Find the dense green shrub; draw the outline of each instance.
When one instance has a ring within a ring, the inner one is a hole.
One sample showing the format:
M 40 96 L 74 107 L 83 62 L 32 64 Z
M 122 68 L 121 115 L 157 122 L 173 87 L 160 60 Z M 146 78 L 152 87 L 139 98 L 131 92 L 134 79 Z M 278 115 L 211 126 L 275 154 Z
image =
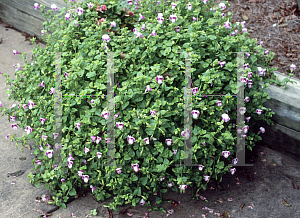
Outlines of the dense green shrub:
M 136 13 L 134 4 L 126 5 L 127 11 L 121 9 L 125 7 L 117 1 L 103 2 L 91 0 L 94 5 L 90 8 L 86 2 L 71 5 L 80 9 L 68 13 L 66 8 L 61 9 L 61 14 L 45 23 L 48 29 L 54 29 L 53 34 L 46 36 L 47 47 L 43 49 L 36 46 L 33 51 L 33 64 L 27 63 L 26 54 L 22 55 L 26 62 L 23 68 L 16 71 L 17 79 L 12 81 L 8 79 L 7 84 L 12 83 L 10 98 L 21 102 L 18 108 L 0 108 L 7 114 L 14 115 L 19 127 L 28 131 L 25 137 L 11 139 L 24 144 L 29 139 L 37 143 L 34 153 L 38 157 L 33 161 L 35 174 L 29 174 L 30 182 L 37 185 L 41 182 L 45 182 L 45 187 L 53 190 L 56 197 L 55 204 L 63 207 L 70 196 L 75 196 L 77 187 L 91 188 L 96 198 L 102 200 L 114 195 L 110 208 L 114 209 L 123 203 L 144 204 L 150 195 L 156 192 L 166 193 L 170 189 L 177 191 L 193 184 L 198 190 L 205 189 L 210 179 L 222 179 L 222 175 L 229 172 L 233 174 L 235 169 L 227 165 L 234 160 L 235 154 L 236 131 L 233 124 L 236 123 L 236 97 L 197 97 L 193 99 L 193 110 L 198 110 L 200 114 L 193 122 L 193 162 L 201 167 L 174 166 L 184 162 L 184 111 L 183 94 L 185 83 L 184 71 L 185 67 L 185 53 L 175 53 L 179 51 L 195 51 L 200 52 L 191 55 L 192 68 L 193 92 L 198 88 L 197 94 L 236 94 L 237 61 L 235 52 L 243 51 L 254 52 L 245 54 L 245 93 L 246 121 L 244 129 L 246 147 L 251 150 L 257 141 L 261 140 L 260 131 L 252 128 L 257 120 L 264 120 L 270 125 L 273 112 L 261 105 L 269 98 L 267 92 L 262 92 L 260 81 L 264 83 L 266 89 L 274 75 L 267 65 L 273 56 L 267 53 L 257 41 L 249 38 L 245 28 L 229 22 L 231 15 L 227 17 L 221 14 L 223 8 L 230 5 L 221 3 L 215 10 L 210 10 L 214 3 L 205 1 L 191 1 L 192 10 L 185 1 L 175 1 L 177 5 L 173 10 L 169 1 L 154 6 L 151 12 L 144 1 L 138 2 L 144 6 Z M 107 89 L 107 56 L 108 51 L 124 53 L 114 53 L 115 85 L 115 121 L 119 128 L 115 128 L 116 149 L 115 158 L 120 167 L 99 166 L 106 162 L 106 143 L 105 138 L 107 101 L 105 97 Z M 62 104 L 63 135 L 61 152 L 63 157 L 63 165 L 53 166 L 54 138 L 54 118 L 53 77 L 55 66 L 54 52 L 71 52 L 62 54 L 62 95 L 94 95 L 94 97 L 63 97 Z M 111 27 L 113 20 L 117 26 Z M 107 29 L 113 30 L 108 35 Z

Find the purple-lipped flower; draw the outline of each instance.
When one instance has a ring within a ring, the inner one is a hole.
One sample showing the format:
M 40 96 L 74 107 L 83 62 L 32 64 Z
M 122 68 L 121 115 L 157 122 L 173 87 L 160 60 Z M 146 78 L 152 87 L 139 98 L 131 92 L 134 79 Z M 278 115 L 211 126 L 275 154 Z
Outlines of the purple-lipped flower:
M 182 131 L 181 135 L 186 138 L 189 138 L 190 134 L 190 130 L 188 129 L 184 129 L 186 130 Z
M 198 115 L 199 117 L 200 112 L 198 110 L 194 110 L 191 112 L 194 119 L 197 119 Z
M 198 167 L 200 171 L 202 171 L 204 167 L 203 165 L 199 165 Z
M 120 129 L 120 131 L 123 127 L 123 122 L 117 122 L 116 125 L 116 127 Z
M 222 119 L 224 122 L 228 122 L 230 119 L 228 115 L 229 114 L 222 114 Z
M 226 9 L 226 5 L 224 3 L 220 3 L 219 6 L 221 9 L 221 10 L 225 10 Z
M 211 176 L 205 175 L 204 177 L 205 181 L 208 181 L 210 177 Z
M 176 22 L 177 18 L 177 16 L 175 15 L 170 15 L 169 19 L 172 23 Z
M 47 154 L 48 158 L 52 158 L 54 152 L 52 151 L 54 150 L 47 150 L 45 153 L 46 156 Z
M 36 11 L 39 7 L 39 4 L 37 3 L 34 4 L 34 8 Z
M 148 137 L 144 139 L 142 140 L 147 144 L 149 144 L 149 137 Z
M 229 151 L 223 151 L 222 154 L 225 158 L 229 158 L 227 157 L 231 154 L 230 153 Z
M 261 109 L 257 109 L 256 111 L 259 116 L 262 112 L 262 110 Z
M 15 50 L 13 50 L 13 54 L 15 55 L 20 53 L 19 52 Z
M 92 193 L 95 192 L 93 191 L 97 189 L 97 187 L 93 187 L 91 184 L 90 187 L 92 189 Z
M 89 177 L 88 175 L 82 175 L 82 179 L 83 179 L 85 183 L 88 183 Z
M 222 69 L 223 67 L 226 63 L 225 61 L 221 62 L 221 60 L 219 63 L 221 66 Z
M 135 138 L 129 135 L 128 134 L 127 140 L 129 144 L 133 144 L 135 142 Z
M 117 173 L 120 174 L 121 174 L 121 168 L 116 168 Z
M 230 170 L 232 175 L 236 172 L 236 168 L 231 168 Z
M 52 10 L 57 11 L 58 9 L 56 5 L 54 4 L 52 4 L 51 7 Z
M 139 170 L 139 165 L 136 163 L 137 164 L 134 164 L 130 167 L 136 172 L 140 171 Z
M 165 142 L 169 147 L 172 143 L 172 139 L 166 139 Z
M 184 190 L 187 188 L 187 185 L 181 185 L 180 184 L 179 189 Z
M 79 16 L 83 14 L 84 11 L 83 8 L 79 7 L 78 9 L 77 7 L 77 11 Z
M 88 8 L 92 8 L 94 5 L 94 4 L 90 2 L 91 3 L 87 3 Z

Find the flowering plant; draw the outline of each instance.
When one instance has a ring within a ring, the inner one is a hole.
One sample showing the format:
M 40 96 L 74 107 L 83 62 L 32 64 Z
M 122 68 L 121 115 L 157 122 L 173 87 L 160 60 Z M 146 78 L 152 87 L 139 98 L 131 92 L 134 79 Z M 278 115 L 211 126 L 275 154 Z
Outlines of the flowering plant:
M 45 23 L 47 27 L 44 34 L 50 27 L 54 28 L 53 34 L 46 36 L 47 47 L 43 49 L 35 47 L 33 51 L 33 63 L 27 63 L 26 54 L 21 54 L 25 60 L 25 67 L 17 65 L 15 81 L 8 80 L 12 85 L 9 98 L 21 101 L 20 105 L 7 109 L 0 105 L 0 109 L 10 116 L 12 122 L 21 121 L 21 124 L 12 124 L 13 129 L 20 128 L 25 129 L 27 135 L 21 139 L 12 135 L 12 140 L 24 144 L 27 138 L 37 143 L 34 153 L 37 157 L 33 162 L 35 174 L 29 174 L 30 182 L 37 185 L 41 182 L 46 182 L 44 186 L 54 191 L 56 205 L 63 206 L 70 196 L 75 196 L 77 187 L 88 187 L 99 201 L 114 196 L 109 208 L 115 209 L 125 203 L 149 205 L 148 196 L 157 192 L 165 193 L 170 189 L 183 192 L 188 186 L 195 184 L 199 190 L 206 189 L 208 182 L 212 179 L 222 179 L 223 173 L 235 174 L 236 168 L 225 165 L 231 163 L 236 164 L 238 160 L 234 158 L 237 132 L 244 133 L 246 147 L 251 150 L 255 142 L 262 139 L 258 134 L 266 132 L 263 128 L 253 129 L 256 120 L 264 120 L 270 125 L 273 112 L 261 105 L 269 98 L 268 93 L 261 90 L 262 85 L 267 87 L 270 80 L 265 76 L 274 76 L 264 60 L 273 58 L 272 53 L 266 54 L 260 43 L 247 37 L 246 22 L 230 24 L 231 13 L 228 18 L 221 12 L 229 6 L 227 2 L 221 3 L 215 8 L 211 8 L 213 3 L 207 0 L 197 1 L 187 3 L 181 0 L 170 3 L 166 2 L 158 2 L 150 8 L 146 1 L 137 1 L 134 6 L 131 0 L 127 1 L 127 8 L 123 10 L 118 2 L 105 3 L 91 0 L 91 2 L 72 3 L 73 9 L 61 9 L 63 17 L 57 17 L 59 25 L 52 20 Z M 105 134 L 106 122 L 112 114 L 108 112 L 106 98 L 102 95 L 107 94 L 107 71 L 108 55 L 110 51 L 114 52 L 114 65 L 116 86 L 114 98 L 115 104 L 115 161 L 118 166 L 100 166 L 106 163 L 106 147 L 110 140 Z M 62 51 L 62 95 L 88 96 L 90 98 L 66 97 L 62 98 L 62 146 L 53 148 L 54 139 L 58 136 L 54 133 L 54 93 L 53 78 L 54 56 L 50 53 Z M 184 129 L 183 103 L 184 83 L 184 68 L 185 53 L 176 53 L 180 51 L 199 52 L 191 55 L 192 69 L 192 92 L 195 97 L 192 108 L 193 130 Z M 199 95 L 227 94 L 232 95 L 236 93 L 236 72 L 237 62 L 234 52 L 245 51 L 246 63 L 243 68 L 245 76 L 241 79 L 245 84 L 245 107 L 237 111 L 235 98 L 209 96 L 204 98 Z M 181 166 L 174 166 L 184 161 L 184 140 L 192 134 L 192 159 L 199 167 Z M 245 114 L 247 122 L 243 129 L 234 130 L 237 112 Z M 60 150 L 63 160 L 63 165 L 54 164 L 53 155 Z M 58 10 L 54 4 L 51 10 Z

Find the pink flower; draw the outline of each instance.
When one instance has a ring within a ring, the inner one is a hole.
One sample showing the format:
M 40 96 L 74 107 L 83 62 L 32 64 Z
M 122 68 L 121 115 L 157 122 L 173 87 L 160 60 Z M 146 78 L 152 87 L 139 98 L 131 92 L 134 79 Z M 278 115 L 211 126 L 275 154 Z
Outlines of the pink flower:
M 142 140 L 147 144 L 149 144 L 149 137 L 148 137 L 144 139 Z
M 134 164 L 130 167 L 136 172 L 140 171 L 139 170 L 139 165 L 138 164 Z
M 222 154 L 225 158 L 229 158 L 227 157 L 231 154 L 230 153 L 229 151 L 223 151 Z
M 93 191 L 97 189 L 97 187 L 93 187 L 91 184 L 90 187 L 92 189 L 92 193 L 95 192 Z
M 172 139 L 166 139 L 165 142 L 169 147 L 172 143 Z
M 144 205 L 146 203 L 144 199 L 141 199 L 140 204 L 140 205 Z
M 97 152 L 97 156 L 99 160 L 102 156 L 102 153 L 101 152 Z
M 232 175 L 236 172 L 236 168 L 231 168 L 230 170 Z
M 199 116 L 200 112 L 198 110 L 194 110 L 190 113 L 192 113 L 194 119 L 198 119 L 196 118 Z
M 147 85 L 146 88 L 145 93 L 148 91 L 153 91 L 150 87 L 150 85 Z
M 222 69 L 223 67 L 226 63 L 224 60 L 223 62 L 219 62 L 219 63 L 221 66 Z
M 171 183 L 167 182 L 168 187 L 172 187 L 173 185 L 172 181 Z
M 34 4 L 34 8 L 36 11 L 39 7 L 39 4 L 37 3 Z
M 87 183 L 89 179 L 89 176 L 87 175 L 83 175 L 82 178 L 83 179 L 85 183 Z
M 106 11 L 107 9 L 106 5 L 101 5 L 101 9 L 102 11 Z
M 181 185 L 180 184 L 179 189 L 184 190 L 187 188 L 187 185 Z
M 56 5 L 54 4 L 52 4 L 51 7 L 52 10 L 57 11 L 58 9 Z
M 181 132 L 181 135 L 184 137 L 189 138 L 190 134 L 190 130 L 189 129 L 185 129 L 185 130 Z
M 117 173 L 120 174 L 121 172 L 121 168 L 116 168 Z
M 85 153 L 87 153 L 91 150 L 90 149 L 85 147 L 84 150 Z
M 81 123 L 75 123 L 75 125 L 79 130 L 80 128 Z
M 158 84 L 162 84 L 163 80 L 163 76 L 158 76 L 157 75 L 156 80 L 158 83 Z
M 230 119 L 228 115 L 226 114 L 222 114 L 222 119 L 224 122 L 228 122 Z
M 256 111 L 259 116 L 262 112 L 262 110 L 261 109 L 257 109 Z
M 53 152 L 53 150 L 47 150 L 45 154 L 49 157 L 47 158 L 52 158 Z
M 135 138 L 129 135 L 128 134 L 127 140 L 129 144 L 133 144 L 135 142 Z
M 116 127 L 120 129 L 120 131 L 123 127 L 123 122 L 117 122 L 116 125 Z
M 15 50 L 13 50 L 13 54 L 15 55 L 20 53 L 19 52 Z

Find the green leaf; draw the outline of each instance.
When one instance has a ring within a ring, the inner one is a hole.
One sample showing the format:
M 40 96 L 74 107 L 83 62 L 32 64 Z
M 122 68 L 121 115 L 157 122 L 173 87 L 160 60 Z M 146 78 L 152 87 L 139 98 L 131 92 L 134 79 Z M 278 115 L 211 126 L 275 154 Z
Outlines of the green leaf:
M 63 194 L 64 192 L 65 194 L 68 189 L 67 185 L 64 183 L 61 185 L 61 189 L 63 190 Z
M 124 160 L 130 160 L 131 158 L 127 153 L 124 157 Z
M 127 108 L 128 104 L 129 106 L 129 101 L 127 101 L 121 105 L 122 110 L 125 110 L 123 109 Z
M 146 186 L 147 182 L 148 182 L 148 178 L 146 177 L 141 177 L 140 180 L 142 185 L 145 186 Z
M 90 72 L 86 74 L 87 78 L 91 78 L 95 76 L 96 74 L 96 72 Z
M 138 177 L 136 175 L 132 175 L 131 179 L 132 177 L 132 181 L 138 181 Z
M 69 195 L 72 196 L 76 196 L 77 193 L 76 192 L 75 188 L 73 188 L 69 191 Z

